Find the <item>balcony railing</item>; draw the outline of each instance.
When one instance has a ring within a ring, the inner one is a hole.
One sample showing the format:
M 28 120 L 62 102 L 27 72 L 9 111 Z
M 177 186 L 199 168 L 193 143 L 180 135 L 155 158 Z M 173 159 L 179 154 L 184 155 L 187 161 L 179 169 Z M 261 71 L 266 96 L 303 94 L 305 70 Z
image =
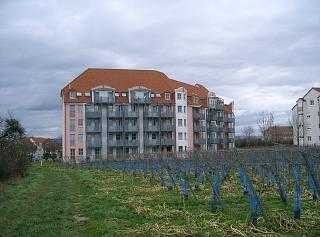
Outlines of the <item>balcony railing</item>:
M 194 120 L 204 120 L 205 118 L 205 114 L 201 112 L 197 112 L 199 113 L 193 113 L 193 116 Z
M 109 126 L 108 129 L 109 132 L 122 132 L 123 130 L 123 126 L 115 125 L 117 126 L 113 125 L 111 126 Z
M 115 98 L 113 97 L 107 97 L 95 96 L 94 99 L 94 103 L 100 103 L 107 104 L 111 104 L 115 103 Z
M 101 132 L 101 126 L 99 125 L 92 125 L 94 126 L 90 125 L 88 126 L 87 124 L 86 128 L 86 132 L 89 133 L 97 133 Z
M 222 126 L 214 125 L 209 125 L 208 127 L 208 131 L 215 131 L 216 132 L 223 131 L 223 127 Z
M 229 122 L 230 123 L 235 122 L 235 117 L 224 117 L 224 122 Z
M 86 117 L 87 118 L 101 118 L 101 111 L 90 111 L 86 110 L 86 115 L 85 113 Z
M 151 103 L 151 98 L 131 98 L 131 103 L 136 104 L 147 104 Z
M 207 144 L 219 144 L 220 143 L 220 139 L 218 138 L 209 138 L 207 142 L 209 143 Z
M 118 118 L 123 116 L 123 112 L 119 110 L 115 110 L 117 111 L 108 111 L 108 115 L 109 117 Z
M 224 104 L 222 103 L 216 103 L 212 105 L 209 105 L 209 107 L 217 110 L 223 110 L 224 108 Z
M 134 117 L 135 118 L 139 116 L 138 111 L 124 111 L 124 117 Z
M 135 139 L 136 140 L 124 140 L 123 142 L 123 146 L 128 146 L 126 147 L 131 146 L 129 147 L 134 146 L 139 146 L 139 140 Z
M 124 143 L 123 140 L 119 139 L 121 140 L 111 139 L 109 140 L 108 141 L 108 146 L 117 146 L 118 147 L 119 146 L 123 146 Z
M 137 132 L 139 129 L 138 125 L 126 124 L 124 126 L 124 131 L 131 132 Z
M 171 124 L 162 124 L 161 127 L 161 131 L 173 131 L 175 128 L 175 126 Z
M 194 143 L 194 144 L 198 145 L 202 145 L 206 144 L 206 139 L 202 138 L 195 138 Z
M 144 117 L 154 117 L 155 118 L 160 117 L 160 115 L 159 111 L 144 111 Z
M 200 125 L 194 125 L 194 129 L 193 127 L 194 132 L 205 132 L 206 130 L 206 126 Z
M 92 139 L 94 140 L 88 139 L 87 142 L 87 147 L 90 148 L 94 148 L 101 147 L 101 139 Z
M 160 130 L 158 125 L 151 125 L 145 124 L 144 127 L 144 131 L 152 131 L 150 132 L 155 131 L 159 131 Z
M 170 138 L 164 138 L 162 139 L 161 140 L 161 145 L 166 146 L 173 146 L 175 142 L 174 143 L 174 139 Z
M 161 117 L 174 117 L 174 112 L 171 110 L 167 110 L 165 111 L 161 111 L 160 114 Z
M 147 146 L 159 146 L 160 144 L 160 140 L 158 139 L 145 139 L 144 141 L 144 145 Z

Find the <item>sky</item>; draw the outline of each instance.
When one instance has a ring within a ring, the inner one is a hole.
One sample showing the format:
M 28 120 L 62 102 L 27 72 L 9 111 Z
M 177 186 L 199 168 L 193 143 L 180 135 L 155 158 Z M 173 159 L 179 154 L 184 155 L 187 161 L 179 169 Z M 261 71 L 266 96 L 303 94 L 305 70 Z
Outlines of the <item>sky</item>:
M 313 86 L 320 86 L 320 0 L 299 1 L 287 0 L 250 1 L 240 0 L 180 1 L 120 0 L 114 1 L 48 0 L 44 1 L 24 0 L 0 0 L 0 112 L 2 116 L 10 112 L 20 119 L 29 135 L 51 137 L 60 136 L 62 120 L 60 94 L 60 89 L 88 67 L 117 68 L 155 69 L 163 72 L 171 78 L 193 84 L 200 83 L 224 98 L 226 102 L 235 101 L 236 132 L 241 135 L 241 129 L 246 126 L 256 127 L 257 114 L 262 111 L 274 112 L 276 124 L 287 124 L 291 109 L 297 98 L 302 96 Z

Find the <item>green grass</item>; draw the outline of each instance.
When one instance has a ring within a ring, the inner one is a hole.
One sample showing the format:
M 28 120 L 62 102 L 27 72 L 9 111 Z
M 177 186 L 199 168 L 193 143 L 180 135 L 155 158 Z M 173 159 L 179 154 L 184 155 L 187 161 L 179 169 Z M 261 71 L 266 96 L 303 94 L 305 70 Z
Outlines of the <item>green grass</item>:
M 241 193 L 240 186 L 234 177 L 230 177 L 224 184 L 222 188 L 222 197 L 223 205 L 221 210 L 215 212 L 209 211 L 210 189 L 209 185 L 196 192 L 187 200 L 182 200 L 177 190 L 168 191 L 161 187 L 158 181 L 138 175 L 93 170 L 64 168 L 56 165 L 46 165 L 42 167 L 35 165 L 30 168 L 26 177 L 6 185 L 4 193 L 0 193 L 0 236 L 161 236 L 289 236 L 320 236 L 320 203 L 311 201 L 309 193 L 305 192 L 303 198 L 303 213 L 301 219 L 297 221 L 292 218 L 292 201 L 287 205 L 283 205 L 272 188 L 259 188 L 263 202 L 264 216 L 259 219 L 257 227 L 253 227 L 249 224 L 248 207 L 246 200 Z

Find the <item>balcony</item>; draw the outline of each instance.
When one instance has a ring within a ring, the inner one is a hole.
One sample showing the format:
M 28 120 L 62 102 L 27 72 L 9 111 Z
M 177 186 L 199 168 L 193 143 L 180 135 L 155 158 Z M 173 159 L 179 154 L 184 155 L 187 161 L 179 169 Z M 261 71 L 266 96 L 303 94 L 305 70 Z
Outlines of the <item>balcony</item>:
M 90 124 L 86 126 L 86 132 L 89 133 L 99 133 L 101 132 L 101 128 L 100 124 Z
M 109 126 L 108 129 L 109 132 L 122 132 L 123 130 L 123 126 L 115 125 L 111 125 L 113 126 Z
M 138 111 L 124 111 L 124 117 L 135 118 L 137 118 L 139 116 Z
M 208 130 L 209 132 L 213 132 L 211 131 L 216 132 L 223 131 L 223 127 L 222 126 L 214 125 L 209 125 Z
M 118 110 L 114 111 L 108 111 L 108 117 L 115 118 L 119 118 L 123 116 L 123 115 L 122 111 Z
M 144 111 L 144 117 L 147 117 L 156 118 L 160 117 L 160 115 L 159 111 Z
M 193 114 L 193 119 L 196 120 L 205 120 L 205 114 L 201 112 L 196 113 L 198 112 L 194 113 Z
M 234 127 L 232 128 L 226 127 L 228 128 L 225 128 L 226 131 L 230 133 L 234 133 L 235 132 L 235 128 Z
M 97 148 L 102 146 L 100 137 L 99 139 L 87 139 L 87 147 L 90 148 Z
M 219 103 L 215 103 L 211 105 L 209 105 L 209 109 L 210 108 L 217 110 L 223 110 L 224 108 L 224 103 L 222 102 L 217 102 Z
M 147 104 L 151 103 L 151 98 L 145 97 L 147 98 L 131 98 L 131 103 L 136 104 Z
M 198 145 L 202 145 L 206 144 L 206 139 L 202 138 L 195 138 L 194 140 L 194 144 Z
M 119 147 L 123 146 L 124 142 L 124 141 L 120 139 L 121 140 L 115 140 L 117 139 L 113 140 L 115 139 L 111 139 L 109 140 L 108 141 L 108 146 L 116 147 L 121 146 Z
M 196 132 L 205 132 L 206 130 L 206 126 L 201 125 L 197 124 L 198 125 L 194 125 L 193 131 Z
M 235 117 L 224 117 L 224 122 L 234 123 L 235 121 Z
M 209 113 L 208 116 L 208 120 L 209 120 L 212 121 L 210 120 L 217 121 L 218 119 L 218 115 L 213 113 Z
M 161 117 L 167 117 L 171 118 L 174 117 L 174 114 L 173 110 L 167 110 L 165 111 L 161 111 L 160 114 Z
M 173 131 L 175 128 L 175 126 L 171 124 L 162 124 L 161 127 L 161 131 Z
M 127 132 L 138 132 L 139 128 L 138 125 L 129 124 L 125 124 L 124 127 L 124 131 Z
M 139 146 L 139 140 L 135 139 L 136 140 L 124 140 L 123 142 L 123 146 L 130 147 L 135 146 Z
M 158 125 L 151 125 L 145 124 L 144 127 L 144 131 L 152 132 L 156 132 L 160 130 Z
M 220 143 L 220 139 L 218 138 L 209 138 L 207 142 L 209 143 L 207 144 L 219 144 Z
M 93 119 L 97 118 L 101 118 L 102 113 L 100 112 L 102 111 L 92 111 L 86 110 L 86 114 L 85 114 L 87 119 L 88 117 L 89 119 L 93 118 Z
M 144 141 L 144 145 L 147 146 L 159 146 L 160 144 L 160 140 L 158 139 L 145 139 Z
M 113 97 L 107 97 L 95 96 L 94 99 L 94 103 L 105 104 L 114 104 L 115 102 L 115 98 Z
M 173 146 L 175 143 L 174 139 L 170 138 L 165 138 L 161 139 L 161 145 L 164 146 Z

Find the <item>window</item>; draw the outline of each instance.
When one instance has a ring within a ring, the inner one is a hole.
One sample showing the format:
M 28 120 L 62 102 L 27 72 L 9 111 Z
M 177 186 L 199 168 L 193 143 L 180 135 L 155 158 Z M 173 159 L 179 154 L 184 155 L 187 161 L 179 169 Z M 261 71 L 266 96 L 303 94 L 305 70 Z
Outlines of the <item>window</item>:
M 183 146 L 179 146 L 178 149 L 179 152 L 182 152 L 183 150 Z
M 78 126 L 81 127 L 83 126 L 83 119 L 78 119 Z
M 73 160 L 75 157 L 75 149 L 70 149 L 70 156 Z
M 178 119 L 178 126 L 181 127 L 182 127 L 182 119 Z
M 194 103 L 197 104 L 199 103 L 199 97 L 195 96 L 194 99 Z
M 186 100 L 186 95 L 187 94 L 183 93 L 183 99 Z
M 310 136 L 307 137 L 308 141 L 312 141 L 312 137 Z
M 178 140 L 183 140 L 183 134 L 184 133 L 180 132 L 178 134 Z
M 184 140 L 187 140 L 187 133 L 185 131 L 184 136 Z
M 83 114 L 83 106 L 82 105 L 78 105 L 78 112 L 79 116 L 82 116 Z
M 186 106 L 184 106 L 184 113 L 186 113 Z
M 158 93 L 157 92 L 156 97 L 160 98 L 161 96 L 162 95 Z
M 121 139 L 121 135 L 120 134 L 116 134 L 116 140 L 120 140 Z
M 152 133 L 152 139 L 155 140 L 156 138 L 156 134 L 154 133 Z
M 76 92 L 75 91 L 71 91 L 70 93 L 69 91 L 69 98 L 72 99 L 76 99 Z
M 75 130 L 75 119 L 70 119 L 70 131 L 74 132 Z
M 310 105 L 314 105 L 314 100 L 310 100 Z
M 178 106 L 178 113 L 182 113 L 182 106 Z
M 90 96 L 90 92 L 85 92 L 85 96 L 89 97 Z
M 136 140 L 136 134 L 134 132 L 132 135 L 132 140 Z
M 74 134 L 70 134 L 70 146 L 75 146 L 75 135 Z
M 78 134 L 78 142 L 79 144 L 83 144 L 83 138 L 84 138 L 83 134 Z
M 75 117 L 75 105 L 70 105 L 69 109 L 69 113 L 70 117 Z
M 182 97 L 181 93 L 178 93 L 177 96 L 177 100 L 181 100 L 182 98 Z
M 78 154 L 79 156 L 83 156 L 83 149 L 81 148 L 79 149 L 78 150 Z
M 305 116 L 309 119 L 311 118 L 311 115 L 309 115 Z
M 165 93 L 165 100 L 170 100 L 170 93 Z
M 184 119 L 184 127 L 186 127 L 186 119 Z

